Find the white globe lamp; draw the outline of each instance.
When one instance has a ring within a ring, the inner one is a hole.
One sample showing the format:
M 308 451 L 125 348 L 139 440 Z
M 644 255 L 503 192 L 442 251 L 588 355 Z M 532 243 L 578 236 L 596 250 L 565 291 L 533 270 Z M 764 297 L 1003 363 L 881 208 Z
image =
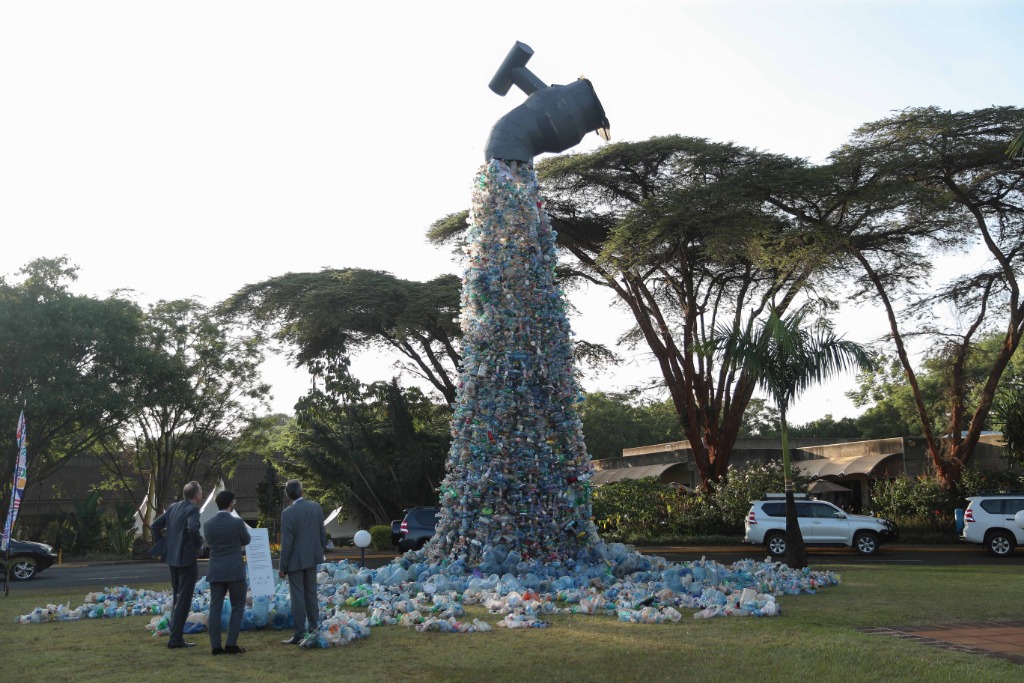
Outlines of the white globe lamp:
M 361 559 L 360 566 L 365 568 L 365 548 L 369 546 L 372 541 L 372 535 L 366 530 L 360 530 L 355 533 L 353 540 L 356 546 L 360 547 Z

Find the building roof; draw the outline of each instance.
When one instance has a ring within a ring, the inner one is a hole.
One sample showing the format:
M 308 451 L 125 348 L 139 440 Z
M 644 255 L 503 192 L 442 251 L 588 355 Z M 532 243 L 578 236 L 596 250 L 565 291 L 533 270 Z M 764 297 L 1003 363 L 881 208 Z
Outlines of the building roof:
M 793 463 L 794 467 L 800 469 L 803 475 L 813 478 L 820 478 L 830 476 L 840 477 L 844 476 L 859 475 L 871 476 L 876 468 L 882 463 L 890 458 L 900 455 L 900 453 L 890 453 L 886 454 L 871 453 L 862 455 L 849 456 L 831 459 L 815 459 Z
M 659 477 L 669 469 L 680 466 L 685 467 L 685 463 L 673 463 L 628 467 L 624 467 L 596 470 L 591 480 L 594 485 L 601 485 L 616 482 L 625 479 L 636 479 L 646 477 Z

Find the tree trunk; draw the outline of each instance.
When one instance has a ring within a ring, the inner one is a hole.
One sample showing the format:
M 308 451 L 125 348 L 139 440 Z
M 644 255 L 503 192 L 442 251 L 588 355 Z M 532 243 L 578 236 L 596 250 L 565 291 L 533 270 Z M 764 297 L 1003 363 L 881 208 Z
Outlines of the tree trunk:
M 784 556 L 784 563 L 792 569 L 801 569 L 807 566 L 807 557 L 806 548 L 799 525 L 794 493 L 794 483 L 788 441 L 788 430 L 785 416 L 786 412 L 784 407 L 780 407 L 780 428 L 782 445 L 786 502 L 786 548 Z

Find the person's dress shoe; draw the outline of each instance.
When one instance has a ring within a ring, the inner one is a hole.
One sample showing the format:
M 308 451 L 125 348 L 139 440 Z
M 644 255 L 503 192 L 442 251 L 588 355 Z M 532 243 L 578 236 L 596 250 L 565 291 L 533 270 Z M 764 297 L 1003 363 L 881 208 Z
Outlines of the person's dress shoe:
M 214 655 L 220 655 L 225 653 L 225 649 L 221 647 L 215 647 L 217 648 L 212 648 L 211 654 Z
M 227 654 L 241 654 L 246 652 L 246 649 L 240 647 L 236 645 L 229 645 L 224 648 L 224 652 Z
M 167 647 L 171 649 L 184 648 L 189 648 L 197 646 L 195 643 L 187 642 L 182 642 L 180 643 L 168 643 Z
M 303 640 L 303 635 L 293 635 L 292 637 L 281 641 L 282 644 L 300 644 Z

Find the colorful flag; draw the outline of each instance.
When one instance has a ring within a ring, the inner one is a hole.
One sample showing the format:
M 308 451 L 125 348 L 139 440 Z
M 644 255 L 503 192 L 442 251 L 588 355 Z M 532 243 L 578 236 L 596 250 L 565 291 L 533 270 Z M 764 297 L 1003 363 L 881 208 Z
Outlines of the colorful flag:
M 12 531 L 20 506 L 27 479 L 27 438 L 24 411 L 21 411 L 18 422 L 16 435 L 19 452 L 14 472 L 11 500 L 7 518 L 4 527 L 0 551 L 6 551 L 8 546 Z

